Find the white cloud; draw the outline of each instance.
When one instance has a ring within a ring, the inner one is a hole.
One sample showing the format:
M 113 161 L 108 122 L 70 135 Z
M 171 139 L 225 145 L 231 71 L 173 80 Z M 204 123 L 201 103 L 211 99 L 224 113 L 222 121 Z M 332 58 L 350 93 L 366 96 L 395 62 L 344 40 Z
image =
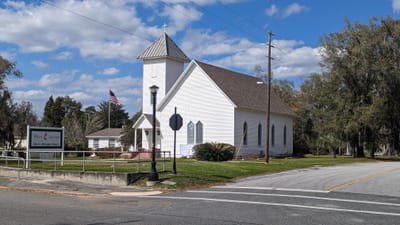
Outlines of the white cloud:
M 251 47 L 252 43 L 245 39 L 233 38 L 222 32 L 211 33 L 210 31 L 204 30 L 197 30 L 191 29 L 186 32 L 181 45 L 182 50 L 190 56 L 190 57 L 198 59 L 207 56 L 215 56 L 227 54 L 231 54 L 242 50 Z
M 265 11 L 266 15 L 271 17 L 277 14 L 279 10 L 277 6 L 274 4 L 272 4 L 269 9 L 268 7 Z
M 295 14 L 298 14 L 307 11 L 309 8 L 303 5 L 301 5 L 297 3 L 293 3 L 282 9 L 280 9 L 274 4 L 273 4 L 268 8 L 265 9 L 265 14 L 270 17 L 275 16 L 282 18 L 285 18 Z
M 400 10 L 400 0 L 392 0 L 392 7 L 394 12 L 399 12 Z
M 307 10 L 308 8 L 305 6 L 301 5 L 297 3 L 292 3 L 294 4 L 291 4 L 285 9 L 283 13 L 283 17 L 287 17 L 292 15 L 294 14 L 298 14 L 302 12 Z
M 101 70 L 100 74 L 107 75 L 114 75 L 118 73 L 119 71 L 118 69 L 114 67 L 109 67 L 111 68 L 105 68 L 102 72 Z
M 190 56 L 200 60 L 202 58 L 214 58 L 210 63 L 224 67 L 233 68 L 252 75 L 255 64 L 266 68 L 267 59 L 266 55 L 267 47 L 264 43 L 257 43 L 244 39 L 232 38 L 222 33 L 214 33 L 198 30 L 189 30 L 185 37 L 181 48 L 186 52 L 194 53 Z M 272 44 L 276 47 L 272 49 L 272 56 L 275 60 L 272 61 L 272 66 L 275 78 L 299 77 L 305 77 L 312 73 L 320 72 L 320 65 L 321 57 L 319 53 L 320 49 L 316 48 L 306 47 L 302 41 L 288 40 L 274 40 Z
M 60 84 L 65 85 L 65 83 L 73 80 L 75 75 L 78 72 L 74 70 L 72 71 L 64 71 L 63 73 L 59 73 L 47 74 L 43 75 L 38 82 L 38 86 L 43 87 L 51 88 L 52 87 L 54 88 L 55 85 Z
M 32 62 L 31 60 L 31 64 L 40 69 L 43 69 L 48 67 L 48 64 L 45 63 L 39 60 L 33 60 Z
M 14 98 L 17 99 L 21 99 L 21 100 L 25 99 L 29 99 L 32 101 L 37 100 L 41 100 L 48 99 L 49 96 L 47 96 L 46 92 L 42 90 L 28 90 L 26 91 L 17 91 L 13 93 Z
M 68 60 L 72 58 L 72 53 L 68 51 L 64 51 L 62 52 L 61 52 L 54 56 L 53 58 L 57 60 Z
M 21 1 L 18 2 L 14 1 L 7 0 L 4 4 L 6 5 L 4 6 L 7 6 L 11 8 L 18 9 L 25 8 L 26 5 L 25 2 Z
M 200 20 L 202 16 L 202 13 L 196 10 L 195 8 L 191 7 L 186 7 L 182 5 L 179 4 L 171 6 L 166 6 L 161 14 L 163 16 L 169 16 L 173 27 L 169 29 L 169 33 L 174 33 L 178 30 L 182 30 L 183 29 L 189 24 L 194 21 Z
M 37 81 L 34 81 L 21 78 L 16 78 L 12 79 L 6 79 L 5 82 L 6 86 L 12 90 L 14 89 L 23 88 L 29 88 L 31 86 L 35 86 L 37 85 Z
M 160 28 L 148 26 L 136 15 L 135 7 L 127 7 L 128 1 L 123 3 L 117 0 L 113 1 L 87 1 L 57 1 L 47 4 L 43 2 L 40 4 L 20 4 L 17 8 L 0 8 L 0 21 L 2 21 L 2 28 L 8 32 L 0 32 L 0 42 L 15 43 L 24 52 L 46 52 L 55 50 L 64 47 L 78 49 L 82 56 L 89 57 L 112 59 L 121 59 L 130 60 L 136 57 L 141 50 L 149 44 L 147 40 L 158 36 L 162 33 Z M 114 24 L 120 31 L 113 28 Z M 65 59 L 65 54 L 63 58 L 61 55 L 59 59 Z
M 169 4 L 188 4 L 205 5 L 209 5 L 221 3 L 222 4 L 230 4 L 240 2 L 244 2 L 249 0 L 162 0 L 162 2 Z M 157 2 L 160 2 L 160 0 L 137 0 L 137 2 L 141 2 L 147 6 L 153 6 L 157 4 Z

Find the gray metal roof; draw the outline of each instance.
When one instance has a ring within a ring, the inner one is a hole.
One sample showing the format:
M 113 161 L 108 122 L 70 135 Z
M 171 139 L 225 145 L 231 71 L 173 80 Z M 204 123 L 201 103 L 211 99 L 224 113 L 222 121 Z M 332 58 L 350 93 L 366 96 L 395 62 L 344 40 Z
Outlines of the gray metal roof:
M 261 111 L 267 111 L 267 84 L 258 84 L 261 79 L 255 77 L 239 73 L 215 66 L 201 62 L 195 61 L 203 70 L 239 108 Z M 295 114 L 289 106 L 284 102 L 271 89 L 271 106 L 270 111 L 273 113 L 295 116 Z
M 124 130 L 121 128 L 105 128 L 107 129 L 103 129 L 90 134 L 86 136 L 87 138 L 92 137 L 118 137 L 122 134 L 120 133 Z
M 165 32 L 164 34 L 142 52 L 137 58 L 142 60 L 147 59 L 167 58 L 171 58 L 178 61 L 183 62 L 189 62 L 190 60 L 186 55 L 174 42 Z

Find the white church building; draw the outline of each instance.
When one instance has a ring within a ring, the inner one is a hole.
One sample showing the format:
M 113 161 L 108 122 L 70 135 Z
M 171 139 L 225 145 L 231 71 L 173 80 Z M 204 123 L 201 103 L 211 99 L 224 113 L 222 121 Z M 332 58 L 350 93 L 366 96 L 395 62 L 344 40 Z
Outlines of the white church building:
M 153 127 L 152 119 L 153 109 L 150 87 L 154 85 L 158 86 L 156 106 L 156 148 L 165 151 L 173 151 L 174 132 L 169 125 L 169 119 L 174 113 L 175 106 L 183 119 L 183 126 L 176 134 L 176 157 L 189 156 L 193 154 L 192 149 L 194 145 L 207 142 L 227 143 L 235 146 L 237 154 L 243 156 L 256 156 L 265 151 L 265 134 L 267 103 L 267 91 L 266 84 L 260 84 L 260 79 L 195 60 L 190 60 L 168 35 L 165 33 L 140 54 L 137 58 L 143 61 L 143 76 L 142 115 L 133 126 L 137 138 L 137 132 L 142 132 L 142 140 L 141 147 L 145 149 L 151 149 L 153 145 L 152 131 Z M 291 155 L 293 152 L 293 124 L 294 112 L 278 96 L 271 92 L 270 136 L 270 156 Z

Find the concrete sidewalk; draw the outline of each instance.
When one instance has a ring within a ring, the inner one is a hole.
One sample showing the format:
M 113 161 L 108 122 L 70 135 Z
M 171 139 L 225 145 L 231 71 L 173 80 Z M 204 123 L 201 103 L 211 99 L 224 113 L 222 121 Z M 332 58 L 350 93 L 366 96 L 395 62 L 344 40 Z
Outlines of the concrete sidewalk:
M 0 175 L 0 190 L 8 190 L 26 192 L 39 192 L 53 194 L 71 195 L 78 196 L 98 196 L 121 195 L 119 196 L 128 195 L 147 195 L 152 193 L 156 194 L 162 192 L 159 192 L 150 187 L 126 186 L 120 186 L 102 185 L 85 183 L 77 181 L 71 181 L 59 179 L 51 178 L 51 179 L 32 177 L 25 177 L 21 178 L 8 176 Z

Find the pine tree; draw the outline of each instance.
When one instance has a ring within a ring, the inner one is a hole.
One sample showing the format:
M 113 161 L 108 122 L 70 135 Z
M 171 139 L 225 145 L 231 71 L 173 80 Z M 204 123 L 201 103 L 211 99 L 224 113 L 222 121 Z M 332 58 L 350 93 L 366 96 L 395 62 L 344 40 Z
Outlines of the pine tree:
M 53 96 L 50 96 L 47 102 L 46 103 L 44 110 L 43 116 L 42 118 L 41 125 L 45 127 L 54 127 L 54 115 L 53 117 L 54 103 Z

